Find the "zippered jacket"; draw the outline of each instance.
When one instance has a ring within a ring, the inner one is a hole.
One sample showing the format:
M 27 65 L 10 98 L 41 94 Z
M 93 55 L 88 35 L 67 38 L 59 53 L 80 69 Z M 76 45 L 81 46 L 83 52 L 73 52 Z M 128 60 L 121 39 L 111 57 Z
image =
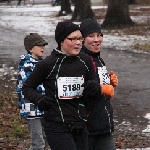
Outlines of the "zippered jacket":
M 89 102 L 91 102 L 89 106 L 88 122 L 87 125 L 89 130 L 89 134 L 91 135 L 106 134 L 114 132 L 114 128 L 113 113 L 113 109 L 109 97 L 105 95 L 100 95 L 97 97 L 98 98 Z M 102 58 L 100 56 L 100 52 L 98 53 L 93 53 L 90 51 L 84 46 L 83 46 L 81 50 L 81 53 L 86 53 L 90 58 L 92 60 L 95 72 L 96 72 L 99 79 L 100 84 L 110 84 L 110 82 L 109 75 L 104 62 Z
M 19 100 L 18 101 L 20 109 L 20 117 L 23 118 L 31 119 L 36 118 L 41 118 L 43 116 L 43 112 L 39 111 L 38 107 L 26 99 L 24 99 L 24 95 L 22 93 L 22 87 L 27 78 L 29 77 L 35 67 L 38 62 L 42 60 L 41 58 L 38 60 L 37 60 L 31 56 L 33 55 L 26 53 L 28 54 L 21 55 L 19 60 L 18 63 L 18 67 L 19 71 L 17 79 L 17 92 Z M 41 84 L 34 90 L 38 93 L 42 95 L 46 94 L 45 93 L 45 90 L 43 86 L 43 84 Z
M 68 56 L 57 49 L 54 49 L 51 54 L 51 55 L 36 65 L 36 66 L 33 72 L 24 84 L 23 89 L 23 93 L 27 99 L 36 104 L 43 97 L 35 92 L 35 88 L 40 84 L 43 83 L 43 84 L 45 88 L 45 92 L 46 98 L 49 103 L 50 108 L 46 111 L 44 111 L 44 115 L 46 123 L 47 122 L 64 122 L 62 123 L 69 122 L 82 122 L 87 120 L 87 113 L 85 107 L 85 101 L 86 101 L 82 95 L 83 87 L 80 86 L 85 82 L 89 80 L 97 80 L 95 72 L 94 72 L 92 63 L 89 57 L 90 56 L 88 56 L 84 54 L 80 54 L 76 56 Z

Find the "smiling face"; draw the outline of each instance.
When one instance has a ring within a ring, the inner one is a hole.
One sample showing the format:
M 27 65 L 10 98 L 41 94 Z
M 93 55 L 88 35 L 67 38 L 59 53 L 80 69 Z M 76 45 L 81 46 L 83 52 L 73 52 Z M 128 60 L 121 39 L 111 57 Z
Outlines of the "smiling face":
M 96 32 L 90 34 L 86 37 L 85 37 L 84 41 L 84 45 L 86 48 L 94 53 L 98 53 L 100 51 L 102 40 L 103 42 L 103 37 L 102 33 Z
M 38 57 L 43 57 L 45 48 L 45 46 L 34 46 L 30 51 L 30 52 L 33 57 L 33 58 L 38 59 L 40 58 Z
M 78 30 L 75 31 L 71 33 L 71 34 L 66 37 L 68 38 L 63 39 L 65 40 L 61 42 L 61 51 L 70 56 L 74 56 L 79 54 L 82 44 L 82 36 L 80 31 Z

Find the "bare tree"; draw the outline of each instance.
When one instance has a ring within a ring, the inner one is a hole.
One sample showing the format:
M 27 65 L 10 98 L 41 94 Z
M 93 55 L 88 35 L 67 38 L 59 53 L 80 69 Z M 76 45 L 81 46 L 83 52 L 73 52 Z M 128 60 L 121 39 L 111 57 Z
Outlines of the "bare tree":
M 90 0 L 75 0 L 74 2 L 75 6 L 74 11 L 72 16 L 71 21 L 83 21 L 85 19 L 90 18 L 94 18 L 94 14 L 91 8 L 91 4 Z
M 129 9 L 128 0 L 108 0 L 108 7 L 105 18 L 104 22 L 102 24 L 102 28 L 121 28 L 131 26 L 134 24 L 131 19 L 129 13 Z

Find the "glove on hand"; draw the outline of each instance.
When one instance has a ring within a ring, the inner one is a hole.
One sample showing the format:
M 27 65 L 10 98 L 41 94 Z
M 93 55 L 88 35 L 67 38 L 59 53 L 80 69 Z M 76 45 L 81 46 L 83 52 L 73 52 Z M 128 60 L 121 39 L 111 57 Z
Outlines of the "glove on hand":
M 106 85 L 101 85 L 101 93 L 105 95 L 110 96 L 110 98 L 113 98 L 114 94 L 114 87 L 112 85 L 104 84 Z
M 112 85 L 114 87 L 118 86 L 118 79 L 116 74 L 112 71 L 111 70 L 109 74 L 110 78 L 110 85 Z
M 50 109 L 50 103 L 46 96 L 42 98 L 38 101 L 38 105 L 37 105 L 40 111 L 46 111 Z
M 83 95 L 94 98 L 95 97 L 100 93 L 100 83 L 99 85 L 98 81 L 93 80 L 89 80 L 81 85 L 83 86 L 81 87 L 84 87 Z

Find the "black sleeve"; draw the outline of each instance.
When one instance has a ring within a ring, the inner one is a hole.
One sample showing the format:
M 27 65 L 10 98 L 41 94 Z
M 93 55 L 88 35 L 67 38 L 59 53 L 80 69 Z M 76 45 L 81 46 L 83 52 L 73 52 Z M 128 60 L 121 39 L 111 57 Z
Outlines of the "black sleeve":
M 93 99 L 97 99 L 101 94 L 101 87 L 99 81 L 99 77 L 98 77 L 96 72 L 95 72 L 93 64 L 90 58 L 89 57 L 86 63 L 88 65 L 88 69 L 87 74 L 85 78 L 85 81 L 83 85 L 84 86 L 84 90 L 83 94 L 86 98 L 87 99 L 91 99 L 89 100 Z

